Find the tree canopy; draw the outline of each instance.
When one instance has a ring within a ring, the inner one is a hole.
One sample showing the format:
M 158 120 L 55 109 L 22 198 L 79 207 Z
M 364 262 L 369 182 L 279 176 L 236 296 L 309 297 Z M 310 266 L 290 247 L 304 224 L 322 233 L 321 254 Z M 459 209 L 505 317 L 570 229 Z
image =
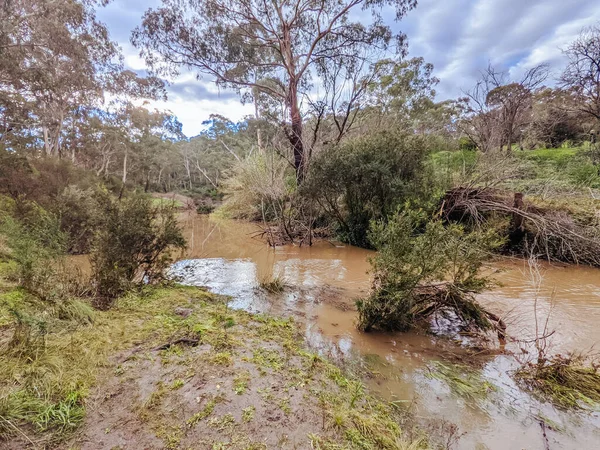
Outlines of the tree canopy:
M 314 86 L 319 76 L 326 73 L 329 67 L 348 67 L 348 73 L 357 71 L 365 62 L 372 63 L 377 49 L 387 50 L 394 37 L 390 28 L 383 23 L 381 11 L 384 6 L 394 6 L 397 20 L 416 5 L 416 0 L 321 0 L 278 0 L 271 2 L 260 0 L 164 0 L 160 8 L 147 10 L 141 26 L 133 32 L 132 41 L 139 49 L 150 67 L 158 74 L 175 76 L 184 68 L 195 70 L 198 75 L 207 74 L 215 78 L 218 84 L 255 95 L 266 95 L 282 105 L 280 118 L 291 147 L 298 180 L 303 179 L 309 156 L 304 141 L 302 99 Z M 352 21 L 351 12 L 370 11 L 370 21 Z

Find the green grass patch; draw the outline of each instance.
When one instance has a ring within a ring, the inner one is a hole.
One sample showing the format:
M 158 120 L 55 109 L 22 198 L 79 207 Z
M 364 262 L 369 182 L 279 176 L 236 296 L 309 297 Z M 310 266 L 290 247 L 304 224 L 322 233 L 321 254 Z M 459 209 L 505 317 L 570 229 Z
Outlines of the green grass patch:
M 437 361 L 427 368 L 426 376 L 431 379 L 436 379 L 442 381 L 447 384 L 453 394 L 466 400 L 472 404 L 476 404 L 487 399 L 491 393 L 495 392 L 499 389 L 493 384 L 483 378 L 480 372 L 475 369 L 461 365 L 447 364 Z
M 259 283 L 259 288 L 269 293 L 274 294 L 282 293 L 285 288 L 285 284 L 282 278 L 278 276 L 268 276 L 260 278 Z
M 151 201 L 153 206 L 157 207 L 164 206 L 172 206 L 176 208 L 182 208 L 185 206 L 181 201 L 174 199 L 162 198 L 156 197 L 152 197 Z
M 254 406 L 250 406 L 248 407 L 243 409 L 242 412 L 242 421 L 245 423 L 251 422 L 253 420 L 256 408 Z
M 571 355 L 567 356 L 556 355 L 551 360 L 525 366 L 516 373 L 516 379 L 540 398 L 550 402 L 563 409 L 580 409 L 597 408 L 600 404 L 600 376 L 596 364 L 587 364 L 583 357 Z
M 222 396 L 216 396 L 208 400 L 204 407 L 199 411 L 193 415 L 190 419 L 188 419 L 186 423 L 189 428 L 193 427 L 197 425 L 200 421 L 210 416 L 213 412 L 216 405 L 224 400 Z
M 38 433 L 43 433 L 41 440 L 51 446 L 67 437 L 83 421 L 85 398 L 91 387 L 95 385 L 104 368 L 109 367 L 108 357 L 122 350 L 133 347 L 137 343 L 147 341 L 149 346 L 167 342 L 171 336 L 177 333 L 192 331 L 199 321 L 209 322 L 208 312 L 222 309 L 222 304 L 211 295 L 194 288 L 151 289 L 142 294 L 131 294 L 119 300 L 114 308 L 108 311 L 93 311 L 93 322 L 76 323 L 68 320 L 48 319 L 48 308 L 46 304 L 26 296 L 19 289 L 3 293 L 0 305 L 0 316 L 5 322 L 5 332 L 13 333 L 12 346 L 0 347 L 0 439 L 20 434 L 25 429 L 31 428 Z M 206 315 L 186 318 L 175 315 L 175 307 L 189 302 L 189 298 L 195 298 L 199 305 L 205 305 Z M 27 315 L 27 321 L 20 324 L 11 310 L 18 306 L 21 315 Z M 19 338 L 21 347 L 14 347 L 15 335 Z M 43 328 L 31 330 L 35 326 L 39 327 L 43 322 Z
M 579 148 L 544 148 L 542 149 L 526 150 L 514 152 L 516 156 L 522 158 L 534 161 L 547 163 L 552 162 L 556 164 L 562 164 L 567 160 L 579 154 L 583 150 Z
M 245 393 L 248 387 L 250 380 L 250 373 L 247 371 L 243 371 L 235 376 L 234 381 L 233 387 L 234 391 L 237 395 L 241 395 Z

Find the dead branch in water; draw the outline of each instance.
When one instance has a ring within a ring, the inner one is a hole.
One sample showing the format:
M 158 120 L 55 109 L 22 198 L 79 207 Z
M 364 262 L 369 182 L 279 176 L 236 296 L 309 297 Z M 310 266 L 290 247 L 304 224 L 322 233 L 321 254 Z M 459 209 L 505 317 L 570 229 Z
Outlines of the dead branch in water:
M 465 291 L 452 283 L 448 282 L 418 286 L 414 289 L 413 296 L 414 305 L 410 313 L 419 320 L 427 320 L 437 314 L 445 314 L 449 311 L 456 315 L 465 328 L 475 332 L 483 329 L 492 329 L 496 331 L 498 337 L 502 342 L 506 337 L 506 323 L 497 315 L 488 311 L 476 302 L 473 293 Z
M 492 188 L 456 188 L 446 192 L 440 211 L 441 216 L 446 220 L 480 226 L 495 216 L 510 218 L 511 223 L 509 232 L 510 248 L 524 254 L 533 253 L 549 260 L 596 266 L 600 266 L 600 234 L 596 226 L 581 224 L 567 211 L 559 209 L 542 208 L 524 200 L 521 193 L 512 194 Z
M 451 282 L 441 282 L 432 284 L 418 285 L 405 294 L 401 301 L 405 306 L 399 306 L 396 299 L 386 299 L 387 294 L 384 290 L 374 291 L 372 296 L 380 297 L 375 301 L 369 301 L 369 309 L 359 308 L 363 311 L 362 316 L 363 330 L 368 332 L 375 328 L 387 330 L 405 330 L 419 323 L 431 323 L 435 318 L 444 317 L 459 323 L 464 332 L 473 333 L 492 330 L 496 332 L 500 341 L 504 341 L 506 337 L 506 325 L 502 318 L 482 307 L 476 300 L 473 292 L 468 291 Z

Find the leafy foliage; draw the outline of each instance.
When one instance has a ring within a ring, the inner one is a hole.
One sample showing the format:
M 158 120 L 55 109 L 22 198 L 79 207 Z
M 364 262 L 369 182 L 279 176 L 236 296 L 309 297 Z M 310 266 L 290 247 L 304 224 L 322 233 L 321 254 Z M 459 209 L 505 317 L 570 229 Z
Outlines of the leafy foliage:
M 100 307 L 109 307 L 113 300 L 135 285 L 145 282 L 156 283 L 164 280 L 164 272 L 171 261 L 171 248 L 184 248 L 185 242 L 175 216 L 175 209 L 168 205 L 154 206 L 149 198 L 142 196 L 133 196 L 119 201 L 106 194 L 100 201 L 101 214 L 91 256 L 93 279 Z
M 332 114 L 341 137 L 351 122 L 355 103 L 365 92 L 365 80 L 360 73 L 374 61 L 378 52 L 388 50 L 393 36 L 391 28 L 382 22 L 382 9 L 386 6 L 393 7 L 398 20 L 416 5 L 416 0 L 343 1 L 327 0 L 320 3 L 298 3 L 294 5 L 280 0 L 267 4 L 256 1 L 224 0 L 200 2 L 196 1 L 163 0 L 161 7 L 148 10 L 144 16 L 142 26 L 133 31 L 132 43 L 138 47 L 150 68 L 160 74 L 175 75 L 185 68 L 215 77 L 219 85 L 231 88 L 256 100 L 268 116 L 274 111 L 274 122 L 282 124 L 291 151 L 293 164 L 299 181 L 303 179 L 309 163 L 312 147 L 305 145 L 304 121 L 300 106 L 303 95 L 307 98 L 315 79 L 320 78 L 326 95 L 306 102 L 315 106 L 314 115 L 320 118 L 325 114 Z M 361 9 L 371 12 L 368 23 L 352 22 L 354 12 Z M 346 91 L 350 91 L 349 102 L 338 101 Z M 286 107 L 268 108 L 269 101 Z M 339 82 L 345 77 L 349 86 Z M 401 43 L 404 36 L 400 34 L 396 37 Z M 337 115 L 343 111 L 342 116 L 338 121 Z M 318 134 L 318 124 L 313 131 Z
M 488 251 L 499 246 L 502 242 L 491 232 L 478 232 L 466 233 L 462 227 L 455 225 L 446 226 L 440 221 L 430 221 L 424 224 L 419 214 L 412 212 L 398 212 L 387 222 L 373 222 L 370 234 L 370 240 L 380 252 L 371 261 L 374 277 L 372 294 L 368 297 L 358 301 L 359 319 L 359 328 L 366 331 L 374 329 L 389 330 L 407 330 L 435 313 L 440 313 L 456 319 L 465 326 L 472 326 L 478 329 L 487 329 L 492 326 L 483 310 L 470 294 L 480 292 L 490 286 L 491 280 L 479 274 L 481 266 L 488 256 Z
M 411 198 L 425 197 L 426 185 L 424 162 L 426 155 L 424 141 L 417 137 L 400 135 L 392 133 L 377 133 L 367 137 L 353 140 L 335 147 L 318 155 L 313 164 L 304 192 L 316 200 L 330 218 L 337 222 L 340 239 L 351 244 L 366 247 L 373 246 L 367 236 L 370 221 L 384 219 Z
M 16 276 L 20 284 L 28 291 L 42 298 L 49 298 L 54 290 L 53 286 L 55 282 L 54 278 L 56 274 L 55 260 L 64 254 L 66 236 L 60 231 L 58 219 L 34 203 L 28 202 L 18 202 L 20 221 L 14 218 L 5 211 L 1 220 L 3 234 L 10 252 L 7 256 L 16 263 Z

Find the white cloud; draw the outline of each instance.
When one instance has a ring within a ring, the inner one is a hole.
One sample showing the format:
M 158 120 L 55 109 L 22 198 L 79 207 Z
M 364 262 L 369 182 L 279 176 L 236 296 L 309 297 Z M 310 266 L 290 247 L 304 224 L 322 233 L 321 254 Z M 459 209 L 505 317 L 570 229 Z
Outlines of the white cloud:
M 538 63 L 549 63 L 555 75 L 559 74 L 564 64 L 563 50 L 574 40 L 581 29 L 600 21 L 600 1 L 594 0 L 420 0 L 417 8 L 409 13 L 400 23 L 390 23 L 394 30 L 405 32 L 409 38 L 409 49 L 411 56 L 422 56 L 436 67 L 435 75 L 442 80 L 438 88 L 440 100 L 459 96 L 462 90 L 473 85 L 479 74 L 490 62 L 501 69 L 508 70 L 515 76 Z M 170 100 L 166 102 L 153 102 L 153 106 L 170 109 L 184 123 L 184 132 L 189 135 L 197 134 L 203 128 L 201 124 L 213 112 L 238 120 L 253 112 L 250 105 L 242 105 L 229 91 L 220 91 L 207 80 L 197 80 L 193 74 L 187 73 L 179 76 L 170 89 Z M 124 49 L 126 65 L 135 70 L 145 70 L 145 64 L 128 41 L 129 32 L 139 24 L 146 8 L 160 4 L 160 0 L 114 0 L 100 15 Z
M 414 56 L 422 56 L 436 66 L 436 74 L 441 81 L 438 91 L 441 99 L 459 96 L 461 89 L 470 87 L 484 68 L 490 63 L 517 76 L 526 69 L 541 63 L 548 63 L 557 75 L 562 69 L 564 62 L 561 50 L 574 40 L 581 29 L 600 21 L 600 2 L 588 0 L 425 0 L 397 27 L 408 31 L 410 53 Z

